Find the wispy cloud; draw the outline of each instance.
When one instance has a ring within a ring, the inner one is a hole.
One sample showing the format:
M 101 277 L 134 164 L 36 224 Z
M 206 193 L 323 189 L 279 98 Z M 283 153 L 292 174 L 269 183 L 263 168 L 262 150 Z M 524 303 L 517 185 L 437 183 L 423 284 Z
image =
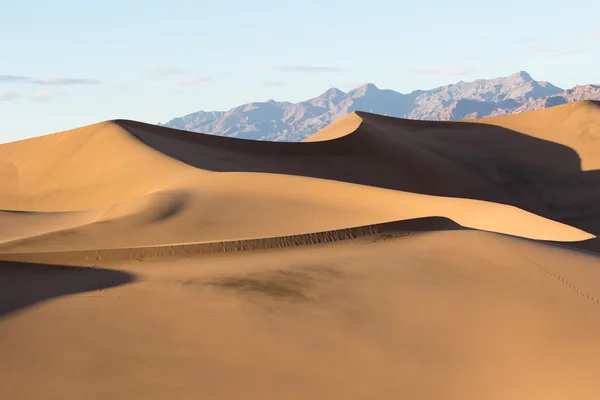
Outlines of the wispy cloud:
M 545 54 L 551 51 L 547 46 L 541 45 L 531 45 L 524 48 L 524 52 L 528 54 L 532 54 L 534 55 L 541 54 Z
M 61 92 L 41 91 L 38 92 L 33 94 L 27 97 L 31 100 L 38 102 L 46 102 L 54 100 L 55 97 L 64 95 L 65 93 Z
M 341 72 L 347 70 L 339 67 L 318 65 L 294 64 L 264 64 L 250 67 L 250 69 L 257 70 L 276 70 L 286 72 L 318 73 L 327 72 Z
M 40 85 L 52 85 L 56 86 L 69 85 L 92 85 L 101 84 L 101 81 L 94 79 L 65 78 L 58 77 L 46 78 L 36 78 L 24 76 L 14 75 L 0 75 L 0 82 L 16 82 Z
M 412 70 L 413 73 L 419 75 L 445 76 L 455 76 L 470 75 L 474 73 L 474 70 L 467 68 L 418 68 Z
M 54 78 L 50 78 L 32 79 L 31 83 L 39 85 L 55 86 L 78 85 L 96 85 L 101 84 L 101 81 L 94 79 L 89 79 L 67 78 L 60 78 L 56 77 Z
M 160 67 L 149 71 L 146 73 L 146 77 L 151 80 L 158 80 L 180 75 L 184 74 L 185 72 L 184 70 L 174 67 Z
M 12 91 L 4 91 L 0 90 L 0 101 L 11 101 L 16 99 L 20 97 L 21 96 L 17 93 Z
M 210 82 L 212 80 L 209 78 L 197 76 L 189 76 L 180 82 L 180 86 L 184 86 L 187 87 L 192 86 L 196 86 L 206 82 Z
M 31 78 L 23 76 L 11 75 L 6 75 L 0 74 L 0 82 L 26 82 L 31 80 Z
M 549 53 L 548 56 L 551 57 L 561 57 L 575 55 L 581 54 L 584 52 L 581 50 L 566 50 L 568 51 L 564 51 Z
M 263 81 L 262 86 L 267 87 L 281 87 L 286 85 L 286 82 L 281 80 L 277 80 L 273 81 L 270 81 L 264 82 Z
M 562 57 L 580 54 L 584 52 L 578 49 L 564 50 L 558 50 L 554 48 L 543 45 L 535 45 L 531 46 L 524 47 L 524 53 L 531 55 L 538 55 L 550 57 Z

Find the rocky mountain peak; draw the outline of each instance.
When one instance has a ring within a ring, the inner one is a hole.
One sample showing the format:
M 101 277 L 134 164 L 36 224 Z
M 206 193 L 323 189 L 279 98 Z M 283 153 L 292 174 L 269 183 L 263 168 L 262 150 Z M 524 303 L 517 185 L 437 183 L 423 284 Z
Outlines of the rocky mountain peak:
M 392 90 L 382 90 L 372 83 L 365 84 L 345 93 L 341 90 L 333 87 L 316 97 L 298 103 L 280 102 L 273 100 L 246 104 L 228 111 L 208 112 L 201 111 L 171 120 L 163 126 L 210 134 L 262 140 L 300 141 L 345 115 L 355 111 L 363 111 L 390 116 L 414 119 L 439 120 L 478 118 L 533 110 L 580 100 L 600 100 L 600 86 L 584 85 L 565 90 L 543 81 L 535 81 L 527 71 L 520 71 L 507 76 L 490 79 L 480 79 L 469 82 L 460 82 L 427 90 L 416 90 L 406 95 Z

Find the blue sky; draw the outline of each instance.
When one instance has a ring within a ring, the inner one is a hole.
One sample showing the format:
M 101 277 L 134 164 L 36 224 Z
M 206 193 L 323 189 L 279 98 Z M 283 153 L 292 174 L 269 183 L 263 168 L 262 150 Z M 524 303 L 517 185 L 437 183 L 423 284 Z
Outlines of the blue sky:
M 369 81 L 382 88 L 403 92 L 434 87 L 459 81 L 504 76 L 524 69 L 537 80 L 546 80 L 565 88 L 579 84 L 600 83 L 600 22 L 600 2 L 579 0 L 567 2 L 552 0 L 504 0 L 500 2 L 432 0 L 428 2 L 306 0 L 299 2 L 257 0 L 228 2 L 132 0 L 85 2 L 78 0 L 0 0 L 0 143 L 73 128 L 113 118 L 124 118 L 156 123 L 199 110 L 222 110 L 253 101 L 280 100 L 297 101 L 315 97 L 332 86 L 347 90 Z

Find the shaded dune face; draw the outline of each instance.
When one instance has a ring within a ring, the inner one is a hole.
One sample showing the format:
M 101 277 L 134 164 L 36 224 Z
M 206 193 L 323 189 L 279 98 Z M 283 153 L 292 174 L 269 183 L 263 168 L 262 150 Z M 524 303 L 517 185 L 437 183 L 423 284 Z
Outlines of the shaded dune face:
M 470 122 L 430 122 L 396 119 L 359 112 L 338 120 L 303 143 L 269 143 L 204 135 L 122 120 L 108 122 L 0 146 L 0 399 L 303 399 L 419 399 L 468 400 L 598 398 L 600 266 L 599 154 L 600 116 L 596 103 L 582 102 L 524 115 Z
M 0 318 L 11 313 L 57 297 L 81 293 L 96 292 L 136 281 L 135 276 L 129 273 L 110 269 L 76 267 L 61 265 L 0 261 Z
M 29 140 L 0 145 L 1 172 L 7 183 L 0 193 L 0 209 L 39 212 L 20 215 L 4 212 L 0 217 L 6 227 L 0 235 L 0 251 L 14 253 L 127 248 L 283 237 L 429 217 L 446 218 L 465 227 L 536 239 L 573 242 L 592 239 L 600 230 L 600 173 L 600 147 L 595 140 L 600 124 L 600 110 L 596 103 L 581 102 L 517 116 L 468 122 L 440 122 L 405 120 L 358 112 L 344 117 L 302 143 L 263 142 L 197 134 L 125 120 L 107 122 Z
M 515 206 L 548 218 L 565 223 L 595 234 L 600 232 L 600 178 L 600 106 L 594 102 L 581 102 L 520 115 L 480 120 L 476 122 L 438 122 L 405 120 L 359 112 L 348 116 L 309 138 L 303 143 L 269 143 L 239 140 L 221 137 L 196 135 L 129 121 L 116 121 L 145 144 L 171 157 L 201 169 L 220 172 L 257 172 L 296 175 L 332 180 L 429 195 L 476 199 Z M 588 170 L 582 170 L 582 159 L 580 154 L 584 154 Z M 504 126 L 520 128 L 517 132 Z

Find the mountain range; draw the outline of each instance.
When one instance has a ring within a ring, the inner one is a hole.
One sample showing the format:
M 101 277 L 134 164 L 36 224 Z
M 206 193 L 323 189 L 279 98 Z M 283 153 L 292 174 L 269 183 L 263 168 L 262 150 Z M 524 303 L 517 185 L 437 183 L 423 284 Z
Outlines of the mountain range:
M 492 79 L 481 79 L 469 82 L 460 82 L 428 90 L 418 90 L 405 94 L 390 90 L 383 90 L 370 83 L 347 92 L 333 87 L 317 97 L 297 103 L 275 101 L 257 102 L 242 105 L 227 111 L 200 111 L 170 120 L 161 126 L 216 135 L 258 140 L 298 142 L 306 138 L 343 116 L 356 111 L 362 111 L 394 117 L 425 120 L 459 120 L 497 116 L 535 110 L 580 100 L 600 100 L 600 85 L 581 85 L 566 90 L 544 81 L 536 81 L 524 70 L 509 76 Z

